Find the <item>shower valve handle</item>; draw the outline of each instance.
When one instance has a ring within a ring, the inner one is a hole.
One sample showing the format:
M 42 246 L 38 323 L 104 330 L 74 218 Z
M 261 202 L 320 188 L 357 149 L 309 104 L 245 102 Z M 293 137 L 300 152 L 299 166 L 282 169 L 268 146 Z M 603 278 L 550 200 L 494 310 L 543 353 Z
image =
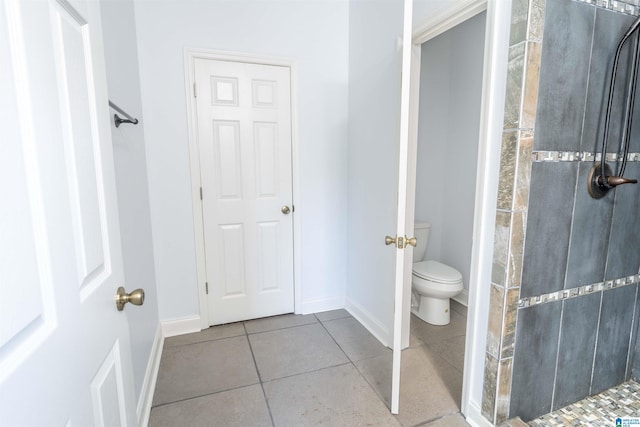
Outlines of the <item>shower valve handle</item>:
M 609 186 L 614 187 L 623 184 L 636 184 L 638 181 L 635 179 L 629 179 L 617 176 L 608 176 L 607 175 L 606 180 L 609 185 Z

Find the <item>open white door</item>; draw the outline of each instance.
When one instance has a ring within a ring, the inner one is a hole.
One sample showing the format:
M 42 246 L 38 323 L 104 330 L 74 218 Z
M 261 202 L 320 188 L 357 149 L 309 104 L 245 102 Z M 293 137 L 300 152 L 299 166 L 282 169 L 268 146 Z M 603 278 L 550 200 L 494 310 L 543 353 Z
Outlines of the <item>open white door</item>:
M 1 0 L 0 5 L 0 192 L 3 207 L 0 211 L 0 402 L 1 425 L 111 426 L 136 424 L 129 337 L 125 313 L 116 310 L 116 289 L 124 284 L 112 154 L 99 2 L 91 1 L 40 0 L 36 1 Z
M 411 260 L 412 254 L 410 239 L 414 236 L 407 236 L 407 184 L 409 161 L 409 125 L 411 78 L 412 34 L 412 16 L 413 0 L 404 0 L 403 36 L 402 57 L 402 75 L 400 113 L 400 132 L 398 164 L 398 184 L 396 242 L 395 283 L 394 303 L 393 336 L 392 386 L 391 395 L 391 412 L 397 414 L 399 410 L 400 383 L 403 324 L 404 295 L 405 291 L 406 267 L 412 265 L 405 260 Z M 410 280 L 406 285 L 411 287 Z

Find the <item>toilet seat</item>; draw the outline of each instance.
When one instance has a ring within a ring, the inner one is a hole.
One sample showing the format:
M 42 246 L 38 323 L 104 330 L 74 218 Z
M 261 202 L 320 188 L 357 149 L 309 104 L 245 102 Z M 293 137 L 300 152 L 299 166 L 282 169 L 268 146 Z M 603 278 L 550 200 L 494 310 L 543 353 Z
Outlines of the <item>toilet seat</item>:
M 427 280 L 444 284 L 456 284 L 462 281 L 462 276 L 460 272 L 449 266 L 433 260 L 429 260 L 418 262 L 413 264 L 413 274 L 418 277 Z

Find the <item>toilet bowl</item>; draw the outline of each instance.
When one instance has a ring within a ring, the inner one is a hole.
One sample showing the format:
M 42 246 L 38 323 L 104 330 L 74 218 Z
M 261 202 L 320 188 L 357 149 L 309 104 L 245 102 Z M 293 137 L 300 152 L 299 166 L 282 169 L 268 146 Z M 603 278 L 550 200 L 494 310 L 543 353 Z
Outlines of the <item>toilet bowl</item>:
M 418 243 L 414 250 L 412 278 L 412 304 L 411 311 L 418 317 L 428 323 L 435 325 L 446 325 L 450 323 L 450 298 L 454 297 L 463 290 L 462 276 L 460 272 L 449 266 L 434 260 L 424 260 L 430 229 L 430 223 L 415 223 L 415 235 Z

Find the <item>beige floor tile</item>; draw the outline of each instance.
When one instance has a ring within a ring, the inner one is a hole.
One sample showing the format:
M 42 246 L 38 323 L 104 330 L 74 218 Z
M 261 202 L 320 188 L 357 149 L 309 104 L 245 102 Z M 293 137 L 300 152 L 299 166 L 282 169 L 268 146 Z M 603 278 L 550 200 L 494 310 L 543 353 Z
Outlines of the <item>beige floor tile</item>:
M 317 425 L 334 426 L 400 426 L 382 402 L 351 364 L 347 364 L 265 383 L 264 387 L 273 417 L 275 426 L 313 426 Z
M 165 348 L 162 355 L 153 402 L 153 406 L 186 399 L 258 383 L 258 377 L 246 336 L 235 337 L 181 346 Z
M 397 417 L 403 425 L 414 425 L 459 412 L 462 387 L 462 374 L 425 346 L 406 349 L 402 352 L 402 360 L 400 400 L 399 413 Z M 391 381 L 391 356 L 383 356 L 356 362 L 357 368 L 388 405 L 390 405 Z
M 470 425 L 466 422 L 464 417 L 460 414 L 450 415 L 446 416 L 434 421 L 432 421 L 420 426 L 429 427 L 469 427 Z
M 411 316 L 410 328 L 411 332 L 418 339 L 425 344 L 430 344 L 443 339 L 448 339 L 453 337 L 465 335 L 466 327 L 466 317 L 463 316 L 456 312 L 452 311 L 451 314 L 451 321 L 449 325 L 441 326 L 437 326 L 426 323 L 413 314 Z
M 152 409 L 149 422 L 149 427 L 164 427 L 187 426 L 193 427 L 216 426 L 230 427 L 234 426 L 243 427 L 249 426 L 254 427 L 271 426 L 271 420 L 262 389 L 260 385 L 253 385 L 247 387 L 226 391 L 156 407 Z
M 461 372 L 463 372 L 464 364 L 464 357 L 466 336 L 464 335 L 441 340 L 427 346 L 430 348 Z
M 344 309 L 339 309 L 337 310 L 333 310 L 319 313 L 315 313 L 316 317 L 322 322 L 343 318 L 350 317 L 352 316 Z
M 171 337 L 166 339 L 164 343 L 164 347 L 170 347 L 195 343 L 244 335 L 245 331 L 242 322 L 229 324 L 214 326 L 199 332 Z
M 347 363 L 348 359 L 321 325 L 317 323 L 308 325 L 249 335 L 254 356 L 262 381 L 266 381 L 320 369 L 341 364 Z
M 464 316 L 465 317 L 467 317 L 468 311 L 468 307 L 463 305 L 453 300 L 450 301 L 450 306 L 451 310 L 456 312 Z
M 314 323 L 318 321 L 314 314 L 304 315 L 287 314 L 283 315 L 270 317 L 252 320 L 244 322 L 247 333 L 251 334 L 287 328 L 299 326 Z
M 323 322 L 325 327 L 338 344 L 347 355 L 351 361 L 355 361 L 383 355 L 391 351 L 381 343 L 370 333 L 353 317 L 352 317 Z

